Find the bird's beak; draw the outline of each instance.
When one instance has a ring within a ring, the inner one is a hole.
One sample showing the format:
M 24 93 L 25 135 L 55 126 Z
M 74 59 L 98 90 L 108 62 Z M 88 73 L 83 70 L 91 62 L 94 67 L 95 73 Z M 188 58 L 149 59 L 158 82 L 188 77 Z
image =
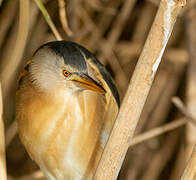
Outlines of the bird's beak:
M 80 83 L 80 85 L 81 85 L 86 89 L 87 89 L 103 94 L 106 92 L 104 88 L 89 76 L 83 73 L 73 73 L 71 77 L 70 78 L 71 81 L 74 81 Z

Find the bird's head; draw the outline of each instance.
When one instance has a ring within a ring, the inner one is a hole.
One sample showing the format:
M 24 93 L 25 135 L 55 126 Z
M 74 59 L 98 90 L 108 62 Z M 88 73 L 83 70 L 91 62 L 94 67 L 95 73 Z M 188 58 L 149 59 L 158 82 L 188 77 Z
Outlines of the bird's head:
M 37 50 L 32 58 L 31 62 L 29 66 L 30 77 L 35 87 L 36 87 L 43 91 L 51 92 L 55 89 L 60 88 L 68 89 L 72 91 L 79 90 L 85 90 L 85 89 L 94 91 L 100 93 L 105 93 L 105 91 L 101 84 L 89 74 L 88 66 L 86 58 L 86 52 L 75 43 L 67 41 L 57 41 L 51 42 L 46 44 L 42 46 Z

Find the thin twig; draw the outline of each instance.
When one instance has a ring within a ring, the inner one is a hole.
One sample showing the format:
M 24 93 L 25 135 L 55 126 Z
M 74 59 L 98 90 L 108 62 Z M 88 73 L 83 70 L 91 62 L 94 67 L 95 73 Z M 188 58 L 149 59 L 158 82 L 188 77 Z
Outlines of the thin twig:
M 181 178 L 181 180 L 195 180 L 196 178 L 196 145 L 192 153 L 191 157 Z
M 113 48 L 113 45 L 114 45 L 120 36 L 124 26 L 125 26 L 126 21 L 128 20 L 129 16 L 131 13 L 136 2 L 136 0 L 126 0 L 124 3 L 122 8 L 116 19 L 116 20 L 111 30 L 111 31 L 108 36 L 108 41 L 110 45 L 111 46 L 112 46 L 111 48 Z
M 183 119 L 176 120 L 172 122 L 166 124 L 153 129 L 146 132 L 140 135 L 138 135 L 131 140 L 130 145 L 130 146 L 134 146 L 135 145 L 143 142 L 158 136 L 170 131 L 171 131 L 177 128 L 182 126 L 182 125 L 186 124 L 186 122 L 185 118 L 181 118 Z
M 64 0 L 58 0 L 59 11 L 59 15 L 62 26 L 65 32 L 66 32 L 68 36 L 72 37 L 73 33 L 69 27 L 66 13 L 66 4 Z
M 173 96 L 172 101 L 177 108 L 187 117 L 188 117 L 188 120 L 189 118 L 191 122 L 196 126 L 196 120 L 193 116 L 188 110 L 185 106 L 182 101 L 179 97 L 174 97 Z
M 4 128 L 4 124 L 2 116 L 3 110 L 2 96 L 1 85 L 0 83 L 0 178 L 1 180 L 5 180 L 7 179 L 6 168 L 5 153 L 5 141 Z
M 100 40 L 104 35 L 104 34 L 107 30 L 111 24 L 113 19 L 113 16 L 112 15 L 108 15 L 106 19 L 106 17 L 105 14 L 101 13 L 98 17 L 98 20 L 97 25 L 100 31 L 100 33 L 98 34 L 94 33 L 94 30 L 89 41 L 88 42 L 89 46 L 95 51 L 99 48 L 99 45 L 97 47 L 97 44 L 104 44 Z M 107 8 L 108 7 L 115 9 L 118 9 L 119 5 L 120 7 L 121 0 L 117 0 L 115 1 L 109 1 L 108 4 Z M 120 13 L 117 15 L 120 16 Z M 103 25 L 104 23 L 104 27 Z
M 181 8 L 185 5 L 185 1 L 162 0 L 160 4 L 159 9 L 146 42 L 143 50 L 137 64 L 128 89 L 123 102 L 118 116 L 110 136 L 103 153 L 96 172 L 94 178 L 94 179 L 99 180 L 111 180 L 116 179 L 129 146 L 129 141 L 133 135 L 141 113 L 147 97 L 162 56 L 168 40 L 170 36 L 173 26 Z
M 133 42 L 137 42 L 144 43 L 147 36 L 150 28 L 153 21 L 154 16 L 156 12 L 156 8 L 153 4 L 146 1 L 144 1 L 144 4 L 141 10 L 141 12 L 139 16 L 138 20 L 135 27 L 134 33 L 131 39 L 132 39 Z
M 49 14 L 43 4 L 41 0 L 35 0 L 35 1 L 37 5 L 41 11 L 43 15 L 51 29 L 55 36 L 57 40 L 62 40 L 62 38 L 55 26 L 51 19 L 50 15 Z
M 80 13 L 82 19 L 84 19 L 82 20 L 86 22 L 85 25 L 86 33 L 84 34 L 87 34 L 90 30 L 94 30 L 92 31 L 96 34 L 100 34 L 100 31 L 96 24 L 95 24 L 84 8 L 83 8 L 80 6 L 78 6 L 78 10 Z M 80 34 L 77 36 L 81 36 L 82 35 Z M 79 37 L 81 38 L 83 37 Z M 79 14 L 78 15 L 79 17 Z
M 103 43 L 105 44 L 100 44 L 100 48 L 103 52 L 107 58 L 111 65 L 113 62 L 111 56 L 113 52 L 113 48 L 115 45 L 120 36 L 124 26 L 129 17 L 130 13 L 131 13 L 134 6 L 136 2 L 136 0 L 126 0 L 124 3 L 122 8 L 116 19 L 114 24 L 113 25 L 111 29 L 111 33 L 110 31 L 106 42 Z M 117 66 L 116 66 L 117 68 L 119 67 Z
M 87 0 L 83 2 L 85 3 L 91 7 L 92 8 L 98 11 L 100 11 L 106 14 L 108 14 L 115 15 L 117 11 L 116 10 L 116 9 L 109 7 L 104 7 L 99 0 L 93 0 L 95 1 L 90 0 Z

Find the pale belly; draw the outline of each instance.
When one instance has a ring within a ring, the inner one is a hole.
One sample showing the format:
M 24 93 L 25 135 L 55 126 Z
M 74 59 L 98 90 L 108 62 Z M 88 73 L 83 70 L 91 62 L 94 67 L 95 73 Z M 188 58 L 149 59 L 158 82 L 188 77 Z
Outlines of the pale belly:
M 97 96 L 97 94 L 87 92 L 78 96 L 70 94 L 61 96 L 65 99 L 55 99 L 55 100 L 42 97 L 35 99 L 31 102 L 26 104 L 24 112 L 28 112 L 27 114 L 20 116 L 19 123 L 19 134 L 28 152 L 33 160 L 35 160 L 47 177 L 52 180 L 69 180 L 92 179 L 98 161 L 102 152 L 102 149 L 100 141 L 102 128 L 104 123 L 104 99 Z M 22 118 L 26 118 L 27 122 L 24 124 Z

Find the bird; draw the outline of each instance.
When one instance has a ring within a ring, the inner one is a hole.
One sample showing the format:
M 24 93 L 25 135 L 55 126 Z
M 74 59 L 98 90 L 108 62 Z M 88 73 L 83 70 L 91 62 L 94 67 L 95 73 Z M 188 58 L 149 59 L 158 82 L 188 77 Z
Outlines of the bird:
M 48 180 L 92 180 L 102 153 L 108 139 L 118 113 L 120 103 L 118 91 L 112 78 L 107 70 L 91 52 L 84 47 L 72 41 L 53 41 L 45 44 L 38 48 L 27 63 L 19 76 L 18 87 L 16 94 L 16 119 L 18 123 L 18 130 L 19 136 L 29 155 L 37 164 Z

